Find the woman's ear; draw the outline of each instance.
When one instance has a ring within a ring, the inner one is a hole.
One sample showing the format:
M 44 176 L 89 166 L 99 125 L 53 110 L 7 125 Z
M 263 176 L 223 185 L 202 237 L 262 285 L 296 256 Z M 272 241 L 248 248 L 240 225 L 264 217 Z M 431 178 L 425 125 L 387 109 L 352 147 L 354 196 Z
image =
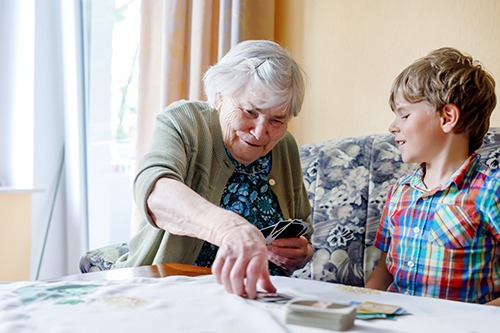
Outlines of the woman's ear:
M 447 133 L 451 133 L 458 122 L 460 114 L 460 110 L 455 104 L 449 103 L 442 108 L 441 117 L 441 126 L 444 132 Z

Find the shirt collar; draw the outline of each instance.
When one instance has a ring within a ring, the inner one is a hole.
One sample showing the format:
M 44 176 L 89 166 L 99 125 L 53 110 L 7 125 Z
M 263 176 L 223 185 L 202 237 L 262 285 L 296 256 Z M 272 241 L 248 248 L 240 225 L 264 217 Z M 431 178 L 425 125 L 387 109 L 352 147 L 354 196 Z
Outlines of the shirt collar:
M 454 184 L 457 189 L 461 189 L 468 184 L 469 184 L 475 170 L 480 161 L 480 155 L 474 152 L 462 165 L 444 184 L 440 186 L 437 190 L 447 188 Z M 419 167 L 415 171 L 412 176 L 408 178 L 406 183 L 413 187 L 418 189 L 422 189 L 427 190 L 423 182 L 423 176 L 424 178 L 426 163 L 421 163 Z
M 271 165 L 270 160 L 271 162 L 271 153 L 259 158 L 255 161 L 247 165 L 245 165 L 237 161 L 231 154 L 227 148 L 225 148 L 227 154 L 234 165 L 237 172 L 248 175 L 254 175 L 258 174 L 263 173 L 267 175 L 270 171 Z

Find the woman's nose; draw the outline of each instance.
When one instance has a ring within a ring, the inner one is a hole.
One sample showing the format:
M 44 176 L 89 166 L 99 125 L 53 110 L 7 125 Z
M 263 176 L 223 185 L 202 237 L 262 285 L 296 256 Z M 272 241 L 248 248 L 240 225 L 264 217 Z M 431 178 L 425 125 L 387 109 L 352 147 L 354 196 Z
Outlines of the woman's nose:
M 254 125 L 252 131 L 251 131 L 254 137 L 258 140 L 262 139 L 266 134 L 267 132 L 267 125 L 268 127 L 267 121 L 264 117 L 260 117 L 255 120 Z

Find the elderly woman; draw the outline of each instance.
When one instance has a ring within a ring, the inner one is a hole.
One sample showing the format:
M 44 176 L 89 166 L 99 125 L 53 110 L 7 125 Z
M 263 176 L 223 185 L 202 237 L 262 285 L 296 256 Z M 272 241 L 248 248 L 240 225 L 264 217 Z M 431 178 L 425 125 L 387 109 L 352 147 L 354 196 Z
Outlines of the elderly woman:
M 287 123 L 300 112 L 304 94 L 304 79 L 301 69 L 285 50 L 273 41 L 243 41 L 235 46 L 215 65 L 208 70 L 204 77 L 204 87 L 208 102 L 179 101 L 166 108 L 157 118 L 150 149 L 141 162 L 134 184 L 135 200 L 144 219 L 139 232 L 129 243 L 129 252 L 118 260 L 114 267 L 123 267 L 175 262 L 211 267 L 217 281 L 223 284 L 228 292 L 252 298 L 256 296 L 257 282 L 265 290 L 272 292 L 276 290 L 270 279 L 270 275 L 288 275 L 294 270 L 303 266 L 312 257 L 313 251 L 309 241 L 310 233 L 300 237 L 277 239 L 267 246 L 260 229 L 284 219 L 300 219 L 310 222 L 310 206 L 303 181 L 297 145 L 291 134 L 287 132 Z

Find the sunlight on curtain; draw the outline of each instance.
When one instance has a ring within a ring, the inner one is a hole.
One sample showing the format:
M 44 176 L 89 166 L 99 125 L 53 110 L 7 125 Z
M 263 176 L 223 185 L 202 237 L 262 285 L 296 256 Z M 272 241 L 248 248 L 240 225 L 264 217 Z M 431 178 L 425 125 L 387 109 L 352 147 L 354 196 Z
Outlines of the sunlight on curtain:
M 1 75 L 0 86 L 0 99 L 3 109 L 0 113 L 0 177 L 0 185 L 18 188 L 32 188 L 33 184 L 32 168 L 33 160 L 33 114 L 34 102 L 33 98 L 34 72 L 34 37 L 35 32 L 34 25 L 35 9 L 34 0 L 2 0 L 0 7 L 0 71 Z
M 85 92 L 83 76 L 83 49 L 82 12 L 80 1 L 61 1 L 63 60 L 64 107 L 65 113 L 65 149 L 66 163 L 65 167 L 66 179 L 66 201 L 67 206 L 66 237 L 68 243 L 67 256 L 68 269 L 75 271 L 74 265 L 78 263 L 88 241 L 87 236 L 87 184 L 86 169 L 87 157 L 86 150 L 85 105 Z
M 139 92 L 136 155 L 136 164 L 147 150 L 155 118 L 163 108 L 175 101 L 182 99 L 205 100 L 202 88 L 202 77 L 205 71 L 229 50 L 232 45 L 247 39 L 274 39 L 274 27 L 275 5 L 274 0 L 160 0 L 156 1 L 142 0 L 141 36 L 139 58 Z M 136 233 L 138 222 L 137 215 L 132 223 L 131 233 Z
M 83 248 L 85 229 L 84 207 L 81 202 L 81 156 L 76 139 L 73 146 L 66 146 L 70 160 L 74 157 L 77 161 L 68 163 L 66 173 L 61 169 L 65 135 L 73 137 L 81 133 L 79 126 L 81 122 L 75 119 L 81 110 L 77 83 L 79 66 L 77 45 L 78 39 L 75 6 L 77 0 L 0 0 L 0 71 L 2 75 L 0 82 L 0 98 L 3 110 L 0 114 L 0 176 L 9 186 L 35 189 L 32 194 L 29 257 L 30 279 L 54 277 L 77 272 L 78 260 Z M 19 228 L 22 221 L 3 221 L 13 228 Z M 63 50 L 64 46 L 70 46 L 67 53 Z M 10 254 L 15 258 L 20 254 L 15 252 Z M 5 238 L 14 234 L 4 234 Z M 20 256 L 17 260 L 27 260 Z M 68 128 L 71 124 L 76 127 Z
M 81 9 L 79 0 L 36 0 L 35 29 L 35 138 L 34 143 L 35 149 L 33 169 L 35 187 L 41 189 L 40 193 L 33 194 L 33 217 L 31 278 L 43 279 L 78 273 L 78 261 L 86 246 L 86 192 L 84 139 L 85 135 L 83 116 L 84 105 L 82 52 Z

